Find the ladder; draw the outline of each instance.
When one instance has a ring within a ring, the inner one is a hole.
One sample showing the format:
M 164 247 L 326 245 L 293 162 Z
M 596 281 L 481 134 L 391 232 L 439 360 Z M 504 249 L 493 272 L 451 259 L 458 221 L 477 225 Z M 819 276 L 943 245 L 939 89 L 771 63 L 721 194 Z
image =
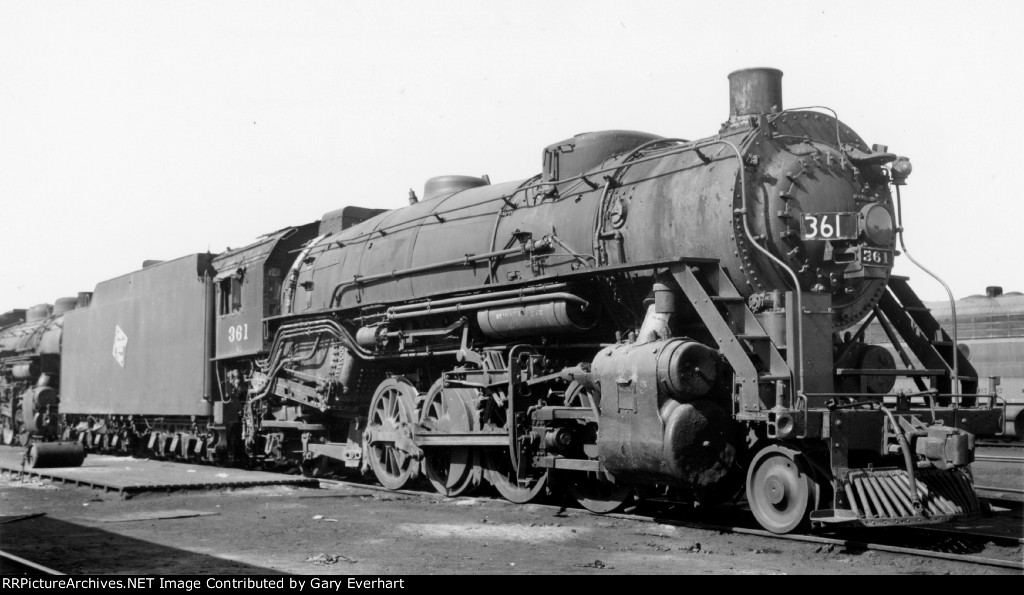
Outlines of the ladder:
M 925 368 L 937 371 L 935 388 L 941 393 L 948 394 L 958 392 L 953 385 L 953 354 L 956 347 L 953 341 L 909 285 L 907 277 L 891 276 L 886 289 L 879 302 L 879 309 Z M 963 393 L 972 394 L 977 392 L 978 379 L 976 371 L 967 358 L 962 355 L 958 358 L 959 379 Z
M 734 396 L 737 419 L 767 419 L 767 410 L 775 406 L 777 395 L 787 400 L 792 379 L 792 372 L 785 358 L 748 307 L 746 302 L 717 261 L 696 263 L 684 262 L 669 270 L 734 371 Z

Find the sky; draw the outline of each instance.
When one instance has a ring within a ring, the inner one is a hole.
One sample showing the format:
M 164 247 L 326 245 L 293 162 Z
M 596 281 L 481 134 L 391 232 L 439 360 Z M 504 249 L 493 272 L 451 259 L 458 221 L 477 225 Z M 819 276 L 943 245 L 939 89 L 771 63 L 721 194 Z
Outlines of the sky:
M 1016 134 L 1024 128 L 1021 26 L 1024 4 L 1016 0 L 815 2 L 798 0 L 710 2 L 656 0 L 378 1 L 60 1 L 0 0 L 0 313 L 72 295 L 140 267 L 143 261 L 243 246 L 265 232 L 312 221 L 344 205 L 392 209 L 406 205 L 410 187 L 420 194 L 428 177 L 450 174 L 489 175 L 493 183 L 526 178 L 540 172 L 542 147 L 584 131 L 626 129 L 691 139 L 714 135 L 728 116 L 728 74 L 736 69 L 766 66 L 783 70 L 783 106 L 826 105 L 866 140 L 910 158 L 915 170 L 903 190 L 905 238 L 911 255 L 946 280 L 956 298 L 982 293 L 989 284 L 1024 292 L 1024 267 L 1017 261 L 1024 197 L 1016 190 Z M 901 257 L 896 267 L 925 300 L 945 299 L 943 288 Z

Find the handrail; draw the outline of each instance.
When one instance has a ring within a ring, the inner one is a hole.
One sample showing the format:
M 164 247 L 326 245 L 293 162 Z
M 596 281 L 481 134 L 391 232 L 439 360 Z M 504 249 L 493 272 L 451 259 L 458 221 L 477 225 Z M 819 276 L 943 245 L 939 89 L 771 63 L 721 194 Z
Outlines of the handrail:
M 340 283 L 333 289 L 328 307 L 332 308 L 341 301 L 341 293 L 350 287 L 376 281 L 400 278 L 427 271 L 461 265 L 469 265 L 484 260 L 488 260 L 495 257 L 521 253 L 527 254 L 549 249 L 553 242 L 548 236 L 539 240 L 530 240 L 516 247 L 477 255 L 467 254 L 462 258 L 448 260 L 410 268 L 393 270 L 388 272 L 365 276 L 354 276 L 351 281 Z
M 952 356 L 953 362 L 952 389 L 955 403 L 959 405 L 961 395 L 959 377 L 959 348 L 955 300 L 949 287 L 940 277 L 925 267 L 912 257 L 905 245 L 903 233 L 900 186 L 896 183 L 897 227 L 897 233 L 899 237 L 900 247 L 911 262 L 940 283 L 946 291 L 951 310 L 953 337 Z M 930 342 L 936 340 L 932 338 Z
M 748 211 L 745 172 L 741 151 L 736 145 L 729 141 L 723 140 L 713 140 L 706 143 L 700 143 L 699 146 L 706 146 L 714 144 L 724 144 L 731 148 L 736 154 L 739 166 L 741 201 L 741 208 L 734 212 L 741 215 L 744 229 L 747 239 L 753 247 L 786 272 L 791 278 L 793 282 L 793 292 L 796 302 L 796 320 L 797 326 L 794 341 L 796 349 L 794 358 L 798 366 L 798 388 L 796 392 L 797 397 L 803 395 L 805 387 L 805 367 L 803 359 L 803 312 L 800 282 L 798 277 L 792 269 L 755 240 L 749 225 L 747 216 Z

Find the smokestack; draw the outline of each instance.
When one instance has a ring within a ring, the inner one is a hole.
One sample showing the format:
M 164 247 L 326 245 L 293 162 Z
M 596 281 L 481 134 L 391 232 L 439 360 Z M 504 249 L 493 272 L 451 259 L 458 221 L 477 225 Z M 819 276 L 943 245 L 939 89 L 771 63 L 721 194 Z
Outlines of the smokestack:
M 755 114 L 777 113 L 783 110 L 781 79 L 783 75 L 782 71 L 772 68 L 750 68 L 734 71 L 728 75 L 730 86 L 730 119 Z

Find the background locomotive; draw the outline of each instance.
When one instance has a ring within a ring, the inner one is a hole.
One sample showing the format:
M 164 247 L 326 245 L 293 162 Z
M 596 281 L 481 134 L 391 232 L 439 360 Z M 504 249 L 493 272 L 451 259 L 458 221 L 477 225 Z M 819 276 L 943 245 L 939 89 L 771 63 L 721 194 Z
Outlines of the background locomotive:
M 396 211 L 344 208 L 313 224 L 287 228 L 219 256 L 198 254 L 151 266 L 97 286 L 91 305 L 65 315 L 61 406 L 67 437 L 96 448 L 196 459 L 300 464 L 306 474 L 319 474 L 331 461 L 371 470 L 383 485 L 396 490 L 423 472 L 441 494 L 457 495 L 485 480 L 511 501 L 528 502 L 550 487 L 567 490 L 591 511 L 612 511 L 636 495 L 655 493 L 707 504 L 733 495 L 743 482 L 757 522 L 774 532 L 789 532 L 810 522 L 876 525 L 940 522 L 979 513 L 969 474 L 974 436 L 998 432 L 1002 412 L 976 401 L 977 378 L 904 279 L 890 276 L 898 230 L 891 187 L 905 184 L 910 162 L 864 141 L 830 114 L 781 109 L 781 71 L 752 68 L 730 74 L 730 117 L 716 136 L 690 141 L 622 130 L 583 134 L 546 147 L 539 176 L 495 185 L 485 177 L 443 176 L 427 181 L 422 198 Z M 926 367 L 900 371 L 886 349 L 863 342 L 864 328 L 876 319 Z M 916 378 L 927 407 L 900 393 L 891 409 L 883 401 L 900 375 Z
M 1004 292 L 1000 286 L 987 287 L 984 295 L 973 295 L 957 301 L 955 305 L 958 325 L 958 342 L 966 347 L 966 355 L 980 377 L 979 392 L 987 394 L 997 394 L 1006 407 L 1004 436 L 1024 440 L 1024 417 L 1020 414 L 1024 406 L 1024 295 L 1019 292 Z M 939 322 L 945 326 L 953 324 L 949 302 L 926 303 Z
M 984 295 L 972 295 L 956 301 L 957 339 L 961 354 L 968 359 L 977 372 L 979 380 L 978 393 L 988 395 L 997 394 L 997 405 L 1005 406 L 1005 423 L 1003 437 L 1007 439 L 1024 439 L 1024 416 L 1019 415 L 1024 407 L 1024 295 L 1019 292 L 1004 292 L 1000 286 L 988 286 Z M 932 315 L 945 328 L 952 328 L 953 322 L 952 310 L 949 301 L 925 302 Z M 866 340 L 887 347 L 895 359 L 900 356 L 891 345 L 882 328 L 873 323 L 866 336 Z M 894 388 L 914 391 L 912 383 L 904 379 Z M 911 359 L 911 364 L 921 368 L 921 363 Z
M 27 445 L 32 435 L 51 439 L 58 433 L 58 396 L 61 370 L 60 357 L 62 327 L 64 314 L 70 310 L 88 305 L 89 293 L 83 293 L 78 296 L 58 299 L 54 304 L 40 304 L 25 310 L 14 310 L 0 315 L 0 427 L 0 442 L 5 445 Z

